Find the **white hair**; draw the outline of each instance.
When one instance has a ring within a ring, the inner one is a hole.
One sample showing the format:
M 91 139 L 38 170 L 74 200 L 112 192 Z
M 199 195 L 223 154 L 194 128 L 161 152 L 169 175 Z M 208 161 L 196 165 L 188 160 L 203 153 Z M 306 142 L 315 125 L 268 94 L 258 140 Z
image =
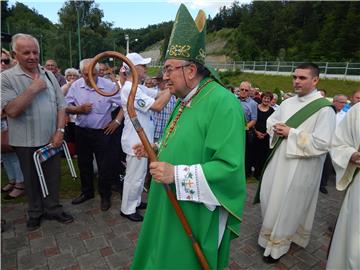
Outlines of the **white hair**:
M 275 93 L 273 93 L 273 98 L 278 99 L 278 95 Z
M 65 70 L 65 77 L 71 74 L 73 74 L 79 77 L 80 75 L 79 76 L 79 71 L 77 69 L 73 68 L 69 68 Z
M 38 41 L 36 38 L 30 35 L 21 33 L 19 33 L 12 36 L 11 47 L 12 47 L 12 51 L 16 52 L 17 40 L 20 39 L 29 39 L 33 41 L 36 45 L 38 49 L 39 52 L 40 50 L 40 49 Z
M 79 66 L 80 72 L 83 72 L 83 70 L 85 66 L 86 65 L 92 61 L 92 58 L 86 58 L 88 59 L 84 59 L 80 61 Z M 100 67 L 99 63 L 96 63 L 95 68 L 96 71 L 99 72 Z

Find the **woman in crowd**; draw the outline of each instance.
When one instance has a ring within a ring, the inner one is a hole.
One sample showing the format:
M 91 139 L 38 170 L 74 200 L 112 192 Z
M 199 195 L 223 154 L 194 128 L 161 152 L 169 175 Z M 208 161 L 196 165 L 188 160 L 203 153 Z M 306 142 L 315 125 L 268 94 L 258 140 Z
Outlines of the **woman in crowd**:
M 254 176 L 259 180 L 265 162 L 270 152 L 269 143 L 269 136 L 266 132 L 266 122 L 268 118 L 275 110 L 271 107 L 271 101 L 274 95 L 270 92 L 265 92 L 261 94 L 261 102 L 258 106 L 257 111 L 257 121 L 255 125 L 255 135 L 253 149 L 256 157 L 254 161 L 255 169 Z
M 3 198 L 8 200 L 16 198 L 24 194 L 24 180 L 23 176 L 17 156 L 8 143 L 8 132 L 6 115 L 3 112 L 1 115 L 1 137 L 2 141 L 1 146 L 1 159 L 2 161 L 9 180 L 8 184 L 3 187 L 1 191 L 5 193 L 9 193 Z M 12 67 L 12 60 L 8 51 L 4 49 L 1 49 L 1 72 Z
M 75 135 L 75 121 L 76 115 L 67 115 L 65 130 L 64 138 L 68 146 L 71 155 L 73 158 L 76 154 Z M 63 92 L 64 96 L 66 96 L 68 91 L 70 88 L 73 82 L 77 80 L 80 76 L 79 72 L 77 69 L 73 68 L 69 68 L 65 70 L 65 74 L 66 84 L 65 84 L 60 88 Z

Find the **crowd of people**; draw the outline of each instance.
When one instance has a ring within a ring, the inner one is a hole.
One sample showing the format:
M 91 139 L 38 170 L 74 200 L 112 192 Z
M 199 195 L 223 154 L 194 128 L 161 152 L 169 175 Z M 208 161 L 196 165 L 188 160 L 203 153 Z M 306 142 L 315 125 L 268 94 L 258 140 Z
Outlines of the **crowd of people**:
M 43 219 L 53 219 L 66 224 L 74 221 L 74 217 L 64 210 L 59 200 L 60 174 L 60 155 L 56 155 L 42 164 L 50 196 L 43 198 L 33 157 L 36 150 L 49 144 L 56 149 L 65 140 L 73 157 L 77 158 L 81 182 L 81 194 L 72 200 L 73 206 L 95 198 L 96 189 L 100 197 L 100 209 L 105 212 L 111 207 L 112 185 L 123 182 L 121 206 L 117 206 L 121 216 L 133 222 L 144 221 L 133 263 L 135 269 L 176 267 L 190 269 L 199 267 L 199 263 L 163 189 L 162 184 L 170 185 L 204 253 L 210 268 L 224 268 L 227 264 L 231 239 L 239 235 L 246 190 L 246 177 L 254 177 L 260 182 L 256 200 L 260 202 L 263 221 L 258 240 L 266 263 L 274 263 L 289 250 L 292 242 L 305 248 L 309 243 L 319 192 L 327 193 L 326 184 L 330 174 L 335 170 L 338 188 L 347 190 L 332 244 L 328 268 L 332 269 L 360 267 L 359 240 L 350 235 L 359 235 L 358 219 L 359 215 L 359 167 L 360 161 L 359 144 L 360 88 L 349 97 L 342 94 L 335 95 L 331 102 L 325 98 L 327 92 L 316 88 L 319 81 L 319 68 L 313 63 L 305 63 L 294 69 L 293 82 L 294 92 L 281 96 L 266 90 L 253 87 L 250 81 L 242 81 L 238 88 L 226 89 L 213 69 L 208 69 L 204 63 L 205 39 L 205 20 L 197 19 L 195 25 L 185 6 L 181 4 L 173 31 L 163 68 L 154 78 L 146 75 L 146 66 L 152 60 L 132 52 L 126 56 L 134 64 L 139 80 L 134 105 L 138 119 L 160 161 L 150 161 L 132 123 L 126 106 L 132 84 L 132 71 L 125 62 L 117 75 L 106 63 L 97 63 L 91 72 L 88 68 L 92 59 L 82 59 L 79 70 L 68 67 L 62 76 L 55 60 L 47 60 L 44 67 L 39 65 L 39 44 L 35 37 L 25 34 L 15 34 L 12 39 L 12 54 L 2 48 L 1 62 L 2 160 L 9 182 L 1 188 L 9 201 L 26 193 L 28 208 L 27 229 L 38 230 Z M 148 174 L 153 176 L 148 203 L 142 201 L 145 180 Z M 121 90 L 112 96 L 104 96 L 95 91 L 89 79 L 90 71 L 98 88 L 106 92 Z M 191 51 L 175 50 L 186 39 Z M 196 27 L 196 34 L 190 33 L 187 40 L 183 35 Z M 147 208 L 145 220 L 138 210 Z M 176 241 L 166 241 L 170 233 Z M 95 175 L 98 179 L 97 190 L 94 186 Z M 149 248 L 149 243 L 158 243 L 153 247 Z

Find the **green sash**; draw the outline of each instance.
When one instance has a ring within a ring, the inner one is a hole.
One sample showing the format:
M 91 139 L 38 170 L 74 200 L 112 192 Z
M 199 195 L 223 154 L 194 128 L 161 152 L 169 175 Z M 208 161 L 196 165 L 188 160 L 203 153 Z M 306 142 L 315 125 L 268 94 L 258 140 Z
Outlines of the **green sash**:
M 311 116 L 322 108 L 328 106 L 332 106 L 331 102 L 329 101 L 325 98 L 320 98 L 311 102 L 302 108 L 293 115 L 287 120 L 285 124 L 290 127 L 292 128 L 296 128 L 298 127 L 306 120 Z M 275 152 L 281 143 L 284 139 L 284 137 L 279 137 L 264 165 L 262 171 L 257 190 L 253 203 L 255 204 L 260 202 L 260 195 L 261 181 L 265 170 Z

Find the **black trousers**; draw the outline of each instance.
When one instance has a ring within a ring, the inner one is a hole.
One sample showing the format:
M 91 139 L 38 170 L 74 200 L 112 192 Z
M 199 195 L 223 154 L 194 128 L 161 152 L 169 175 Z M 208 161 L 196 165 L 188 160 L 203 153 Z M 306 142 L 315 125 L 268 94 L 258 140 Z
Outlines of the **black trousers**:
M 332 173 L 334 169 L 332 164 L 331 157 L 329 153 L 327 153 L 326 156 L 324 163 L 323 168 L 321 179 L 320 187 L 324 187 L 327 186 L 327 183 L 331 173 Z
M 93 160 L 95 155 L 98 168 L 98 191 L 101 197 L 106 198 L 111 198 L 111 184 L 119 180 L 119 175 L 118 173 L 120 164 L 117 143 L 117 136 L 119 136 L 117 131 L 110 135 L 105 135 L 103 129 L 97 129 L 83 128 L 75 125 L 75 134 L 78 158 L 78 165 L 80 173 L 81 183 L 81 190 L 84 195 L 91 196 L 95 193 L 93 180 L 94 176 Z
M 59 203 L 59 193 L 61 172 L 60 153 L 50 158 L 46 162 L 41 163 L 45 179 L 49 193 L 49 197 L 43 198 L 38 176 L 33 158 L 33 153 L 41 147 L 14 147 L 16 154 L 17 154 L 24 177 L 25 189 L 28 202 L 28 216 L 32 218 L 39 218 L 43 213 L 55 214 L 59 214 L 63 211 L 62 207 Z
M 251 167 L 254 166 L 254 161 L 253 144 L 255 135 L 253 130 L 250 130 L 246 131 L 246 138 L 245 157 L 245 165 L 246 175 L 247 177 L 252 175 Z

